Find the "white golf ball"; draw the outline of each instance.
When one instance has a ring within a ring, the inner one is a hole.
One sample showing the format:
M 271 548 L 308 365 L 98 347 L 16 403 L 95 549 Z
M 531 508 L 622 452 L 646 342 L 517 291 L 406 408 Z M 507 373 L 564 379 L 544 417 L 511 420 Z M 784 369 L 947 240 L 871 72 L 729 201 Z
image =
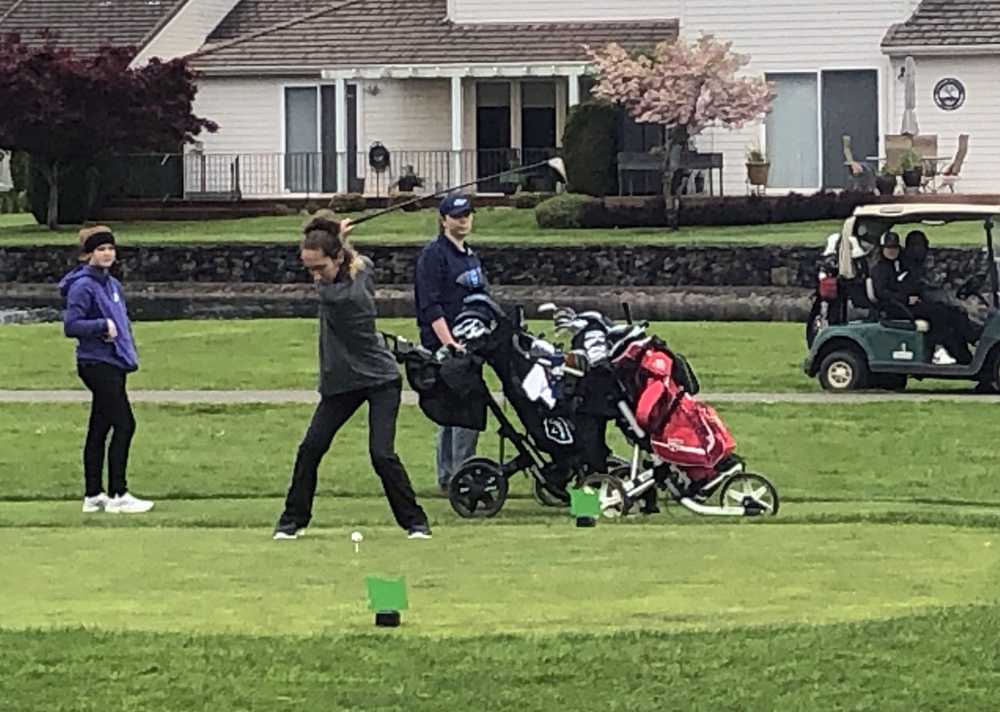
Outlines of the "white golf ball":
M 351 541 L 357 543 L 363 541 L 363 537 L 362 533 L 358 531 L 354 531 L 351 535 Z

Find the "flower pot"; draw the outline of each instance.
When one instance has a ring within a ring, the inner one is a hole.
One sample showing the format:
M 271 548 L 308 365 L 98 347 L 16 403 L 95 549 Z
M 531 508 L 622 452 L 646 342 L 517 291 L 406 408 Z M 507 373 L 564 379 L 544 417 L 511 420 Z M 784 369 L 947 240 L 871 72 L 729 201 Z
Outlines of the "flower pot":
M 922 173 L 922 167 L 917 167 L 915 168 L 909 169 L 902 171 L 902 176 L 905 187 L 914 188 L 921 186 Z
M 875 180 L 877 190 L 880 195 L 892 195 L 896 189 L 898 178 L 894 175 L 878 175 Z
M 769 168 L 769 163 L 751 163 L 746 163 L 748 179 L 751 185 L 758 186 L 766 186 L 768 182 Z

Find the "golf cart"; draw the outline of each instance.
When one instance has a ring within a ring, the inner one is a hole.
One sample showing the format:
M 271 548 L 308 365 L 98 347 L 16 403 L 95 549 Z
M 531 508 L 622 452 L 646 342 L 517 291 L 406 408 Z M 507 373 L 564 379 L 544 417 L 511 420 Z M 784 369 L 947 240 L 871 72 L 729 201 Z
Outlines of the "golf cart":
M 845 306 L 841 323 L 834 319 L 817 330 L 804 365 L 805 374 L 817 378 L 825 390 L 840 392 L 869 388 L 904 389 L 908 378 L 933 378 L 977 381 L 981 390 L 1000 391 L 1000 273 L 993 242 L 994 216 L 1000 215 L 1000 205 L 929 203 L 867 205 L 860 207 L 844 223 L 839 248 L 839 279 L 849 281 L 853 278 L 864 284 L 869 309 L 867 318 L 848 321 Z M 932 350 L 927 342 L 928 322 L 912 317 L 906 305 L 893 302 L 890 306 L 876 302 L 871 278 L 857 273 L 851 243 L 867 246 L 866 253 L 877 255 L 880 236 L 895 226 L 917 224 L 936 226 L 955 222 L 981 223 L 985 234 L 986 274 L 971 274 L 955 293 L 958 300 L 976 298 L 986 309 L 985 325 L 970 364 L 934 364 Z M 980 294 L 987 284 L 990 300 Z

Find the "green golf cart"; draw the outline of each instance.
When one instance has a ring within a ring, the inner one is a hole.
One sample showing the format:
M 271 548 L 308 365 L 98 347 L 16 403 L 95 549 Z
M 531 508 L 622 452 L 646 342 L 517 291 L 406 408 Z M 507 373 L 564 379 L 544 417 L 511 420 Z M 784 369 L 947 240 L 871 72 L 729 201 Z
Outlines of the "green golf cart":
M 869 301 L 868 318 L 827 324 L 818 332 L 803 366 L 807 376 L 817 377 L 824 390 L 842 392 L 869 388 L 904 389 L 909 378 L 968 380 L 977 382 L 979 390 L 1000 392 L 1000 273 L 993 242 L 994 216 L 1000 215 L 1000 205 L 928 203 L 870 205 L 859 207 L 845 223 L 841 242 L 847 244 L 845 237 L 853 235 L 859 242 L 873 247 L 871 255 L 877 255 L 880 235 L 897 226 L 940 226 L 954 223 L 981 224 L 985 236 L 986 274 L 971 274 L 955 293 L 959 299 L 977 299 L 986 309 L 985 325 L 970 364 L 934 364 L 933 350 L 927 342 L 928 322 L 907 315 L 906 306 L 894 303 L 891 310 L 877 304 L 870 278 L 860 274 Z M 843 253 L 842 263 L 849 272 L 850 246 Z M 981 293 L 988 288 L 989 300 Z

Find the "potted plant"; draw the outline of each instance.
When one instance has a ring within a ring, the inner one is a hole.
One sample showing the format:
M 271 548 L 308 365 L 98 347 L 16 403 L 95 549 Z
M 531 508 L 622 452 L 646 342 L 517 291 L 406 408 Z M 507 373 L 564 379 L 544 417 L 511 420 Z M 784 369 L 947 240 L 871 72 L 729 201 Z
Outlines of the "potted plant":
M 879 195 L 892 195 L 895 191 L 898 180 L 898 176 L 896 172 L 886 167 L 882 171 L 875 179 L 876 187 Z
M 909 188 L 915 188 L 920 187 L 923 173 L 922 159 L 920 155 L 911 148 L 902 154 L 900 161 L 900 167 L 904 185 Z
M 752 146 L 747 152 L 746 157 L 746 166 L 749 183 L 754 186 L 766 186 L 768 182 L 769 168 L 769 163 L 760 148 L 756 146 Z
M 405 165 L 399 178 L 398 183 L 398 190 L 401 192 L 412 193 L 418 187 L 423 187 L 424 183 L 423 179 L 416 175 L 413 165 Z

